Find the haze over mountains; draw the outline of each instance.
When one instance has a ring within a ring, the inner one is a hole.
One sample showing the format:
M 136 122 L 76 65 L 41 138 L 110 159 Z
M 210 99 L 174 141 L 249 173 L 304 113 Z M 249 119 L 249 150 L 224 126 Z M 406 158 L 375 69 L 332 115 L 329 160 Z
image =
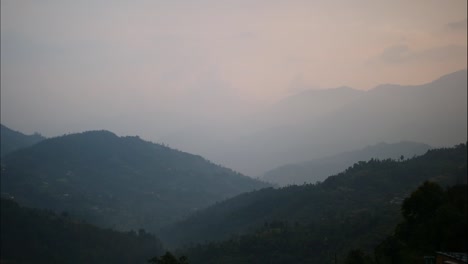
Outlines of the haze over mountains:
M 200 154 L 216 162 L 251 176 L 257 176 L 280 165 L 301 162 L 357 149 L 382 142 L 395 143 L 404 140 L 424 143 L 435 147 L 442 146 L 450 146 L 467 140 L 467 70 L 465 69 L 441 77 L 429 83 L 420 85 L 408 86 L 386 84 L 367 91 L 356 90 L 346 87 L 332 89 L 305 91 L 287 98 L 258 114 L 246 118 L 229 126 L 222 126 L 223 122 L 210 125 L 185 127 L 184 133 L 163 137 L 162 141 L 181 149 Z M 244 155 L 247 148 L 249 155 Z
M 179 125 L 170 126 L 165 122 L 148 120 L 148 125 L 158 125 L 157 133 L 144 137 L 157 142 L 163 142 L 171 147 L 200 155 L 216 163 L 233 169 L 249 176 L 257 177 L 281 165 L 303 162 L 358 149 L 383 142 L 394 143 L 405 141 L 421 142 L 435 147 L 449 146 L 466 141 L 467 119 L 467 71 L 465 69 L 438 78 L 434 76 L 434 81 L 425 84 L 409 86 L 387 84 L 378 86 L 368 91 L 357 90 L 347 87 L 341 87 L 333 89 L 309 90 L 297 93 L 261 110 L 247 109 L 241 104 L 230 101 L 229 105 L 238 105 L 237 117 L 227 116 L 223 118 L 208 118 L 195 112 L 188 118 L 178 119 L 167 112 L 167 117 Z M 228 104 L 229 97 L 219 97 L 220 105 Z M 130 126 L 142 130 L 146 127 L 137 128 L 135 123 L 129 121 Z M 145 130 L 137 134 L 148 134 Z M 70 133 L 78 131 L 66 131 Z M 248 115 L 242 114 L 247 111 Z
M 412 157 L 423 154 L 432 147 L 426 144 L 411 142 L 400 142 L 392 144 L 381 143 L 367 147 L 363 149 L 342 153 L 335 155 L 295 164 L 287 164 L 267 172 L 261 177 L 265 181 L 274 183 L 283 186 L 293 184 L 314 183 L 325 180 L 328 176 L 336 174 L 351 166 L 355 163 L 361 161 L 367 161 L 373 159 L 391 159 L 398 160 Z
M 468 141 L 467 0 L 434 1 L 316 0 L 271 1 L 267 0 L 125 1 L 0 0 L 0 90 L 0 194 L 1 202 L 0 263 L 47 263 L 267 264 L 414 264 L 444 252 L 464 252 L 465 261 L 468 255 L 467 145 Z

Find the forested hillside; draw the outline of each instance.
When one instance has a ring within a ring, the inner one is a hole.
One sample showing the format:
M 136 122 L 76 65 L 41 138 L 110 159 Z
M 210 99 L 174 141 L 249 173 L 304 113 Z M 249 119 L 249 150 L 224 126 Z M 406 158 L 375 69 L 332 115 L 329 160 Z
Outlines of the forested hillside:
M 361 236 L 361 240 L 352 240 L 362 232 L 367 232 L 367 228 L 372 228 L 380 222 L 389 220 L 390 215 L 383 215 L 379 217 L 372 215 L 363 215 L 359 218 L 352 217 L 344 223 L 330 223 L 326 225 L 316 226 L 308 224 L 281 222 L 267 222 L 261 227 L 251 233 L 220 242 L 193 245 L 180 250 L 180 254 L 186 254 L 193 264 L 202 263 L 221 263 L 225 264 L 244 263 L 270 263 L 274 264 L 299 263 L 391 264 L 396 263 L 406 264 L 421 263 L 424 256 L 435 256 L 436 251 L 451 252 L 466 252 L 468 241 L 466 235 L 468 230 L 466 205 L 467 201 L 467 185 L 457 185 L 450 187 L 445 191 L 438 185 L 432 182 L 425 182 L 405 200 L 401 207 L 403 218 L 389 237 L 379 239 L 375 236 Z
M 30 146 L 41 141 L 45 139 L 44 137 L 37 133 L 32 135 L 25 135 L 19 132 L 13 130 L 1 124 L 0 125 L 0 156 L 4 157 L 3 156 L 9 153 L 22 148 Z
M 313 183 L 325 180 L 328 176 L 336 174 L 344 170 L 355 163 L 363 160 L 378 159 L 401 159 L 410 158 L 415 156 L 424 154 L 430 147 L 429 145 L 415 142 L 400 142 L 391 144 L 381 143 L 363 148 L 358 150 L 346 152 L 335 155 L 294 164 L 289 164 L 281 166 L 266 173 L 262 176 L 263 180 L 277 184 L 281 186 L 285 186 L 289 184 L 294 184 Z
M 0 263 L 7 263 L 91 263 L 147 263 L 148 259 L 163 252 L 162 245 L 154 236 L 142 230 L 122 233 L 108 229 L 103 229 L 71 218 L 65 213 L 58 215 L 50 211 L 25 208 L 19 206 L 15 201 L 1 198 Z
M 1 190 L 3 196 L 12 197 L 22 205 L 50 209 L 57 211 L 67 211 L 72 215 L 98 225 L 123 230 L 143 228 L 155 232 L 159 227 L 173 222 L 194 211 L 220 200 L 248 191 L 268 186 L 269 185 L 214 164 L 201 157 L 175 150 L 165 146 L 144 141 L 137 137 L 119 137 L 109 131 L 93 131 L 77 134 L 73 134 L 45 140 L 29 148 L 23 149 L 2 158 Z
M 367 261 L 367 263 L 380 263 L 384 264 L 396 263 L 409 264 L 419 262 L 425 256 L 434 256 L 436 252 L 454 252 L 465 253 L 465 261 L 468 250 L 468 239 L 467 235 L 468 229 L 468 212 L 467 208 L 468 198 L 468 189 L 466 184 L 453 186 L 445 190 L 440 186 L 432 182 L 427 182 L 422 185 L 403 202 L 401 209 L 403 219 L 395 229 L 393 233 L 384 240 L 375 248 L 373 261 Z M 352 252 L 347 258 L 352 258 Z M 366 263 L 361 260 L 359 263 Z M 367 259 L 373 259 L 368 256 Z
M 279 189 L 270 188 L 243 194 L 215 205 L 197 213 L 168 230 L 162 237 L 173 245 L 187 245 L 209 241 L 232 239 L 220 244 L 214 243 L 203 246 L 193 246 L 186 252 L 205 252 L 214 261 L 202 263 L 234 263 L 240 260 L 248 260 L 249 255 L 257 258 L 283 260 L 275 263 L 295 263 L 298 252 L 307 251 L 306 261 L 330 259 L 336 254 L 343 258 L 348 251 L 354 247 L 359 247 L 370 250 L 391 233 L 395 226 L 401 219 L 399 212 L 402 201 L 423 182 L 428 180 L 437 182 L 445 186 L 466 182 L 467 168 L 467 154 L 466 143 L 453 148 L 429 150 L 425 155 L 407 160 L 373 160 L 359 162 L 340 174 L 330 177 L 322 183 L 287 187 Z M 244 263 L 260 263 L 248 261 Z

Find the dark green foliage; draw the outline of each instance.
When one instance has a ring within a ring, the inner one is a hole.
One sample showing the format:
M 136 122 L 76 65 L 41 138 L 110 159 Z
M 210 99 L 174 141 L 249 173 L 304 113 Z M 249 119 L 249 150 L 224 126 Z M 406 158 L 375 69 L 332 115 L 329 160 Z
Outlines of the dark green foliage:
M 349 252 L 348 256 L 346 257 L 345 264 L 369 264 L 373 263 L 372 258 L 361 250 L 359 249 L 355 250 L 353 250 Z
M 5 126 L 0 124 L 0 156 L 2 157 L 7 154 L 19 149 L 27 147 L 35 144 L 45 139 L 45 138 L 38 134 L 29 135 L 25 135 L 19 132 L 12 130 Z
M 383 160 L 373 160 L 356 164 L 345 172 L 330 178 L 323 183 L 314 185 L 292 186 L 275 190 L 270 188 L 240 195 L 202 211 L 167 231 L 167 239 L 180 237 L 179 243 L 188 243 L 180 252 L 187 255 L 193 263 L 334 263 L 335 258 L 341 264 L 349 257 L 350 261 L 359 258 L 356 254 L 349 256 L 348 251 L 360 247 L 365 252 L 370 252 L 389 235 L 401 219 L 400 212 L 402 201 L 423 182 L 429 179 L 448 185 L 466 181 L 466 144 L 449 149 L 432 150 L 423 156 L 403 161 Z M 396 252 L 405 245 L 398 239 L 388 238 L 380 249 L 390 255 L 397 264 L 401 256 L 391 252 Z M 466 205 L 466 201 L 460 200 L 457 195 L 458 206 Z M 200 244 L 207 240 L 224 240 L 225 241 Z M 371 259 L 364 253 L 363 258 L 370 263 Z M 438 193 L 436 187 L 428 193 Z M 446 214 L 454 211 L 448 208 Z M 436 197 L 429 201 L 439 201 Z M 455 216 L 451 221 L 457 223 Z
M 381 263 L 414 263 L 420 260 L 425 255 L 434 255 L 435 251 L 458 252 L 468 252 L 468 239 L 466 236 L 468 229 L 467 218 L 468 192 L 467 185 L 458 185 L 448 188 L 445 192 L 437 183 L 426 182 L 408 197 L 402 205 L 402 214 L 405 218 L 397 227 L 394 235 L 390 236 L 379 245 L 375 251 L 376 259 Z
M 185 256 L 179 257 L 181 258 L 176 258 L 173 254 L 168 251 L 165 251 L 167 252 L 163 255 L 159 257 L 154 257 L 147 261 L 150 263 L 159 264 L 188 264 L 187 258 Z
M 208 240 L 219 240 L 226 239 L 233 235 L 239 235 L 256 229 L 266 221 L 274 220 L 312 224 L 319 228 L 329 225 L 336 227 L 343 226 L 342 232 L 347 232 L 346 236 L 355 238 L 359 237 L 369 250 L 373 247 L 367 241 L 380 242 L 393 228 L 399 221 L 399 212 L 400 204 L 407 195 L 425 181 L 430 179 L 447 185 L 466 181 L 466 145 L 463 144 L 453 148 L 432 150 L 422 156 L 400 162 L 392 160 L 372 160 L 355 164 L 344 172 L 330 177 L 321 184 L 310 184 L 299 186 L 291 186 L 278 189 L 268 188 L 243 194 L 210 207 L 197 213 L 161 234 L 164 240 L 173 245 L 179 245 L 202 242 Z
M 72 215 L 98 225 L 123 230 L 143 228 L 155 232 L 162 226 L 180 219 L 191 212 L 215 202 L 243 192 L 267 186 L 263 183 L 216 165 L 200 157 L 172 149 L 165 146 L 144 141 L 137 137 L 118 137 L 109 131 L 94 131 L 54 138 L 45 140 L 29 148 L 20 150 L 2 159 L 1 189 L 2 195 L 13 196 L 20 204 L 32 207 L 47 208 L 58 212 L 67 211 Z
M 442 188 L 437 184 L 432 182 L 425 182 L 420 188 L 411 194 L 410 198 L 405 199 L 402 205 L 402 214 L 406 221 L 409 225 L 413 225 L 431 217 L 436 209 L 440 207 L 444 202 L 444 192 Z
M 0 262 L 11 263 L 145 263 L 148 258 L 163 251 L 159 241 L 152 235 L 141 229 L 138 233 L 132 232 L 123 233 L 107 229 L 102 229 L 89 224 L 72 219 L 65 215 L 59 216 L 50 211 L 24 208 L 11 200 L 1 199 L 1 230 L 0 234 L 1 240 Z

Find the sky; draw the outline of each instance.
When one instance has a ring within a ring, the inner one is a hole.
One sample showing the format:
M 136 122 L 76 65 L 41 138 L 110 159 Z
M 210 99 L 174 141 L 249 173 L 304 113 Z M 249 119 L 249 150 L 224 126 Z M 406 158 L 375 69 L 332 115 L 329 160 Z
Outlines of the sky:
M 1 123 L 28 134 L 38 132 L 48 137 L 94 129 L 107 129 L 122 135 L 139 135 L 152 141 L 196 123 L 230 122 L 243 117 L 282 98 L 307 89 L 325 89 L 346 85 L 357 89 L 368 90 L 382 83 L 419 84 L 429 82 L 441 76 L 467 67 L 467 0 L 395 0 L 391 1 L 361 0 L 338 1 L 332 0 L 301 1 L 251 0 L 148 1 L 92 0 L 73 1 L 69 0 L 1 0 Z

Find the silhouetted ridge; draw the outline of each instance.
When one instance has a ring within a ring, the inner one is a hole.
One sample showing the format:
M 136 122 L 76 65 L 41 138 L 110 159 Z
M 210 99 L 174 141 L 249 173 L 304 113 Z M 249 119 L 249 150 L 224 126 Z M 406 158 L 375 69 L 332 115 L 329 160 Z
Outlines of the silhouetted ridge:
M 199 156 L 172 149 L 162 145 L 144 141 L 137 137 L 119 137 L 108 131 L 91 131 L 76 134 L 66 135 L 46 140 L 38 144 L 11 154 L 2 159 L 3 169 L 1 176 L 1 190 L 3 195 L 15 198 L 20 204 L 33 207 L 45 208 L 61 211 L 65 210 L 79 217 L 101 226 L 111 227 L 121 230 L 144 228 L 156 232 L 159 227 L 177 220 L 191 212 L 220 200 L 248 191 L 269 185 L 212 163 Z
M 393 159 L 408 158 L 424 154 L 430 147 L 429 145 L 413 142 L 404 141 L 402 142 L 389 144 L 387 143 L 381 143 L 374 145 L 368 146 L 362 149 L 342 153 L 335 155 L 294 164 L 286 164 L 270 171 L 264 174 L 262 178 L 266 181 L 285 186 L 289 184 L 294 184 L 313 183 L 325 180 L 328 176 L 339 173 L 358 161 L 366 161 L 372 159 Z
M 19 149 L 33 145 L 45 139 L 44 137 L 37 133 L 30 135 L 26 135 L 17 131 L 15 131 L 1 124 L 0 125 L 0 149 L 2 157 L 7 154 Z

